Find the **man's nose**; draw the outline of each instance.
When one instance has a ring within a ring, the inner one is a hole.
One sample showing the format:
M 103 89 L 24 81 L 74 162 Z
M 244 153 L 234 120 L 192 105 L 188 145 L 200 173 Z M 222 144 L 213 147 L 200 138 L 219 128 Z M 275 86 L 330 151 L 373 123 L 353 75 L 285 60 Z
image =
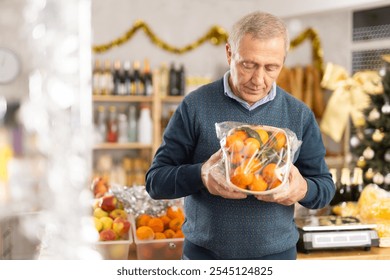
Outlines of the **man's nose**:
M 257 86 L 261 86 L 264 85 L 265 81 L 265 73 L 263 68 L 261 67 L 257 67 L 253 73 L 252 76 L 251 80 L 253 84 Z

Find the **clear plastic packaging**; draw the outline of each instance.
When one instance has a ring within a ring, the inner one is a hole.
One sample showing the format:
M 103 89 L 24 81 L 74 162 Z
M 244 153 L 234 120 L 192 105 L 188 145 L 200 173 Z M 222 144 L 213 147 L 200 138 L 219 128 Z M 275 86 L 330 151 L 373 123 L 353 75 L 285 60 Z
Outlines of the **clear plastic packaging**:
M 288 129 L 283 129 L 275 127 L 262 125 L 252 125 L 236 122 L 223 122 L 221 123 L 216 123 L 216 128 L 217 136 L 220 141 L 223 158 L 214 168 L 219 168 L 224 175 L 228 185 L 230 188 L 244 192 L 248 194 L 259 195 L 275 194 L 284 188 L 288 188 L 288 179 L 291 165 L 295 154 L 301 143 L 297 138 L 294 132 Z

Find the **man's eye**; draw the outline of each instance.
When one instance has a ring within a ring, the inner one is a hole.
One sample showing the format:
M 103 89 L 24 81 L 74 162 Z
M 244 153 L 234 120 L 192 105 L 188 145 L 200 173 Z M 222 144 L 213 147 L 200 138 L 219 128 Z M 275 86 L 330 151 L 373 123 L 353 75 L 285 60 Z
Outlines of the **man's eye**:
M 243 67 L 247 69 L 252 69 L 256 67 L 256 64 L 255 63 L 247 62 L 242 62 Z
M 270 66 L 266 66 L 266 70 L 269 71 L 274 71 L 278 70 L 279 67 L 276 65 L 268 65 Z

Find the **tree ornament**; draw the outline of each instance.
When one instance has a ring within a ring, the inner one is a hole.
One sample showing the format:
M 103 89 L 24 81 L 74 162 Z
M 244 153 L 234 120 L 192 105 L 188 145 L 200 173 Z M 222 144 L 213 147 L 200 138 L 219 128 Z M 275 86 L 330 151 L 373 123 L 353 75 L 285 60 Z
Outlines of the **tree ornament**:
M 351 147 L 355 148 L 359 146 L 361 142 L 359 138 L 355 135 L 351 137 L 350 142 Z
M 369 146 L 363 151 L 363 155 L 365 159 L 370 160 L 374 158 L 375 154 L 374 150 L 370 147 Z
M 382 106 L 381 110 L 383 114 L 388 115 L 390 114 L 390 103 L 388 102 L 387 102 Z
M 365 173 L 365 175 L 364 175 L 367 180 L 372 180 L 374 176 L 374 173 L 372 168 L 369 168 Z
M 377 172 L 373 177 L 373 182 L 378 185 L 382 185 L 384 181 L 384 176 L 379 172 Z
M 364 131 L 364 135 L 369 136 L 371 136 L 374 132 L 375 130 L 372 128 L 365 128 Z
M 386 162 L 390 162 L 390 149 L 386 150 L 385 155 L 384 153 L 384 158 Z
M 377 142 L 378 143 L 382 141 L 385 135 L 383 131 L 382 133 L 379 129 L 376 129 L 372 136 L 373 141 Z
M 373 122 L 379 119 L 380 117 L 380 112 L 375 108 L 372 110 L 371 110 L 368 116 L 368 120 L 371 122 Z
M 384 178 L 384 182 L 386 185 L 390 185 L 390 173 L 388 173 Z
M 357 162 L 357 166 L 361 168 L 364 168 L 366 165 L 366 161 L 364 157 L 362 156 L 360 156 Z

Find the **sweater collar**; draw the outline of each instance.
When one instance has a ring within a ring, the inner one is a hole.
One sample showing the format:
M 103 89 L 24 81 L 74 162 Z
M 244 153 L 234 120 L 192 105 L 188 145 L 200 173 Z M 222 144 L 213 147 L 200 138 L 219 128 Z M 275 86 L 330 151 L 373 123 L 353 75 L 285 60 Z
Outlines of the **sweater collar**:
M 230 75 L 230 70 L 225 73 L 223 78 L 224 90 L 224 94 L 229 97 L 239 102 L 242 106 L 250 111 L 256 108 L 261 105 L 273 100 L 275 98 L 276 94 L 276 83 L 274 82 L 270 91 L 266 96 L 255 103 L 251 106 L 245 101 L 234 94 L 230 87 L 229 82 L 228 84 L 228 79 Z

